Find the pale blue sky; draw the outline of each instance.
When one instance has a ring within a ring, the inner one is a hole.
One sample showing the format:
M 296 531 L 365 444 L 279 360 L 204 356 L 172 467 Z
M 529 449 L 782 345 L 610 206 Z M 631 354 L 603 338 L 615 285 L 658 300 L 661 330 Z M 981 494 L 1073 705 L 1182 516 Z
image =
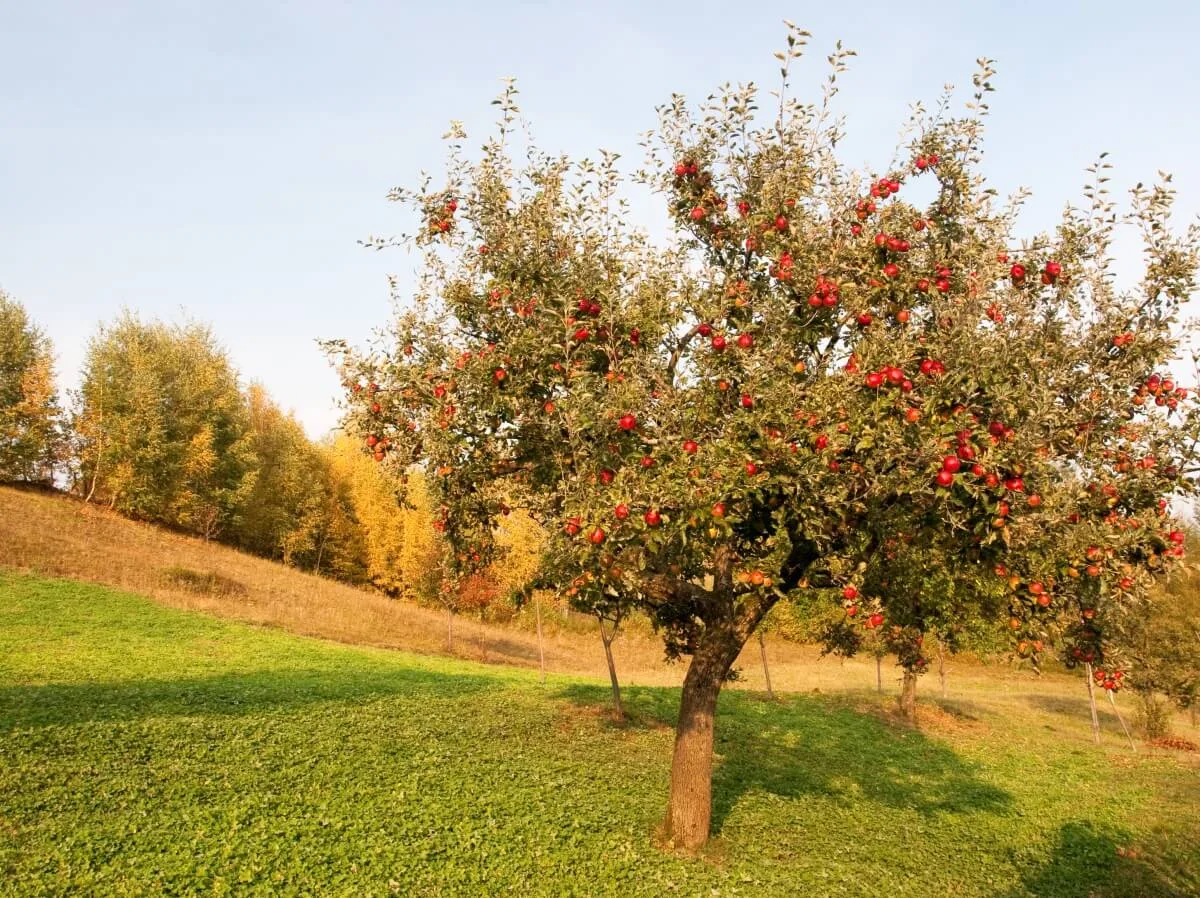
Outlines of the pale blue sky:
M 335 423 L 336 381 L 313 342 L 319 336 L 363 340 L 390 315 L 385 274 L 411 275 L 415 261 L 399 251 L 377 255 L 356 246 L 357 238 L 400 230 L 400 211 L 383 194 L 442 162 L 441 134 L 450 118 L 464 119 L 473 138 L 482 135 L 501 76 L 518 76 L 524 109 L 544 147 L 581 155 L 603 145 L 640 162 L 635 138 L 654 123 L 653 107 L 675 90 L 699 98 L 723 80 L 773 81 L 785 16 L 814 32 L 812 58 L 794 81 L 800 91 L 817 91 L 825 54 L 837 38 L 859 51 L 840 100 L 850 120 L 850 160 L 886 164 L 910 99 L 934 100 L 948 80 L 966 87 L 980 54 L 999 61 L 989 145 L 989 172 L 1003 191 L 1025 183 L 1039 195 L 1024 219 L 1031 230 L 1046 226 L 1083 181 L 1084 169 L 1102 149 L 1110 151 L 1121 189 L 1164 168 L 1175 173 L 1185 220 L 1200 211 L 1200 127 L 1194 109 L 1200 90 L 1195 41 L 1200 32 L 1200 6 L 1191 2 L 989 3 L 615 2 L 226 2 L 0 0 L 0 286 L 22 301 L 56 342 L 63 386 L 74 386 L 87 337 L 125 305 L 149 317 L 191 316 L 212 323 L 245 378 L 259 380 L 317 436 Z

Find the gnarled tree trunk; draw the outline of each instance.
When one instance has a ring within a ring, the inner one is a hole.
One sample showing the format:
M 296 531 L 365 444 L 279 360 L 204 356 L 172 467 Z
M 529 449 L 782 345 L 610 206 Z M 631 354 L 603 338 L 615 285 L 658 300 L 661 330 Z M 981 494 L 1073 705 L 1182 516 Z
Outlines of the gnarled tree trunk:
M 917 673 L 906 669 L 903 675 L 901 694 L 899 698 L 899 706 L 904 717 L 911 722 L 916 723 L 916 693 Z
M 732 665 L 749 635 L 732 623 L 707 628 L 689 666 L 682 688 L 680 709 L 673 754 L 669 804 L 664 834 L 678 846 L 690 850 L 699 849 L 708 839 L 712 813 L 712 779 L 714 736 L 714 719 L 718 696 Z

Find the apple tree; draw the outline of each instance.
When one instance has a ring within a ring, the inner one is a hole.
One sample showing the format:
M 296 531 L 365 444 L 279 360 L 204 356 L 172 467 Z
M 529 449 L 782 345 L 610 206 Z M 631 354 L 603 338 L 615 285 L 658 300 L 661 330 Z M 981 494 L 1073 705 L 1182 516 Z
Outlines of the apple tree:
M 719 694 L 740 651 L 773 606 L 813 590 L 859 589 L 890 625 L 905 627 L 905 596 L 863 576 L 891 540 L 908 541 L 934 564 L 1005 571 L 1006 600 L 976 604 L 970 612 L 1011 621 L 1014 639 L 1035 637 L 1067 602 L 1105 614 L 1132 602 L 1169 560 L 1169 529 L 1158 503 L 1190 485 L 1198 420 L 1193 397 L 1172 390 L 1164 403 L 1135 401 L 1177 355 L 1179 307 L 1194 289 L 1198 234 L 1170 229 L 1167 186 L 1136 191 L 1131 212 L 1146 238 L 1146 276 L 1131 291 L 1116 290 L 1110 270 L 1113 205 L 1098 178 L 1052 233 L 1021 240 L 1014 232 L 1019 201 L 1001 203 L 980 172 L 990 68 L 984 63 L 963 113 L 916 111 L 907 144 L 876 172 L 856 172 L 836 157 L 843 125 L 832 109 L 849 50 L 835 49 L 830 76 L 815 103 L 791 99 L 786 82 L 808 35 L 790 27 L 778 104 L 761 113 L 755 86 L 723 86 L 696 110 L 678 95 L 659 108 L 660 124 L 646 140 L 648 163 L 634 178 L 660 195 L 670 214 L 672 239 L 660 246 L 633 224 L 615 155 L 575 162 L 525 146 L 514 87 L 499 97 L 499 130 L 472 156 L 461 126 L 451 127 L 446 180 L 391 194 L 414 210 L 417 224 L 410 236 L 371 243 L 415 246 L 423 260 L 419 285 L 379 344 L 359 351 L 331 341 L 349 392 L 348 424 L 390 465 L 422 464 L 430 476 L 436 516 L 460 578 L 494 561 L 496 515 L 517 502 L 548 531 L 541 574 L 574 591 L 578 607 L 634 606 L 649 615 L 670 657 L 686 657 L 665 827 L 669 841 L 691 850 L 707 841 L 711 815 L 714 718 Z M 1080 585 L 1059 573 L 1066 557 L 1048 536 L 1069 531 L 1071 551 L 1099 548 L 1098 574 Z M 1081 620 L 1066 637 L 1099 660 L 1105 651 L 1103 626 Z M 1117 476 L 1113 465 L 1124 456 L 1154 463 Z M 1039 603 L 1036 582 L 1053 600 Z

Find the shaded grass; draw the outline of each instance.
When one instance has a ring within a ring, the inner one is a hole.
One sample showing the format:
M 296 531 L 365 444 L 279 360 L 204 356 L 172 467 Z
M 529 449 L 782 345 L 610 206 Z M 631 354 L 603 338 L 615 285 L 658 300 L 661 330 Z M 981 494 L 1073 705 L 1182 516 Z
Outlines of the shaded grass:
M 1185 896 L 1200 892 L 1194 830 L 1200 793 L 1197 771 L 1168 756 L 1132 758 L 1099 750 L 984 706 L 968 727 L 947 713 L 928 734 L 895 725 L 871 693 L 764 701 L 750 692 L 727 692 L 721 699 L 715 793 L 717 839 L 707 859 L 686 859 L 654 849 L 650 836 L 663 814 L 677 690 L 644 686 L 627 690 L 633 724 L 616 727 L 604 717 L 605 685 L 553 677 L 544 689 L 531 673 L 432 657 L 340 646 L 162 608 L 138 597 L 80 584 L 0 574 L 0 895 L 576 895 L 581 896 L 740 895 Z

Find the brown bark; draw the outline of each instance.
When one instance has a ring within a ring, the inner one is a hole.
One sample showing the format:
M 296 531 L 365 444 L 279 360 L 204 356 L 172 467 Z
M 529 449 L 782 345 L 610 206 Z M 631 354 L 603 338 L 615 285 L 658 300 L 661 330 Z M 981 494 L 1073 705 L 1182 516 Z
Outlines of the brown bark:
M 690 850 L 699 849 L 708 839 L 712 813 L 712 778 L 714 735 L 714 719 L 718 696 L 732 665 L 757 620 L 740 624 L 731 621 L 707 627 L 693 656 L 682 687 L 680 710 L 673 755 L 669 804 L 665 830 L 666 837 L 680 847 Z
M 916 690 L 917 676 L 915 672 L 905 669 L 903 676 L 901 694 L 899 698 L 899 707 L 904 717 L 911 722 L 916 723 Z
M 877 686 L 877 692 L 882 694 L 883 690 L 882 681 L 882 656 L 876 654 L 875 658 L 876 662 Z
M 945 649 L 939 639 L 938 646 L 938 672 L 940 683 L 941 698 L 945 699 L 947 694 L 946 687 L 945 653 Z
M 453 653 L 453 609 L 447 605 L 447 650 L 449 653 Z
M 625 716 L 621 699 L 620 687 L 611 646 L 616 636 L 618 623 L 614 623 L 611 633 L 606 630 L 604 617 L 599 617 L 600 631 L 603 644 L 609 673 L 613 699 L 613 713 L 616 720 L 624 720 Z
M 760 629 L 758 635 L 760 650 L 764 673 L 766 689 L 768 699 L 773 701 L 775 697 L 772 686 L 769 669 L 768 658 L 765 642 L 765 633 Z
M 1099 721 L 1095 698 L 1092 665 L 1089 663 L 1085 663 L 1085 671 L 1090 709 L 1093 737 L 1096 744 L 1100 744 L 1101 738 Z

